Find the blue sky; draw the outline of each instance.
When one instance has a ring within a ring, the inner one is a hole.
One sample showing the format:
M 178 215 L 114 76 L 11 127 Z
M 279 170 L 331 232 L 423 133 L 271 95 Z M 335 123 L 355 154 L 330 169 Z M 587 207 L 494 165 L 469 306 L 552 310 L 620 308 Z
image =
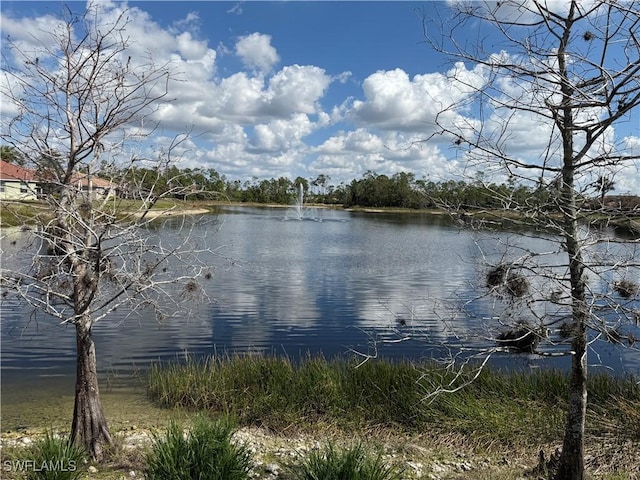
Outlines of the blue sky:
M 473 178 L 477 170 L 459 149 L 452 148 L 452 138 L 444 136 L 420 143 L 435 131 L 436 104 L 449 105 L 464 98 L 465 93 L 452 87 L 446 73 L 453 65 L 425 43 L 421 15 L 425 13 L 433 28 L 451 13 L 447 2 L 322 2 L 100 1 L 105 18 L 127 8 L 131 22 L 127 31 L 138 52 L 148 51 L 160 61 L 171 60 L 182 78 L 170 86 L 171 103 L 162 107 L 156 117 L 161 127 L 153 141 L 140 148 L 150 148 L 168 141 L 175 132 L 192 130 L 195 136 L 186 144 L 179 166 L 213 168 L 230 179 L 289 177 L 315 178 L 320 174 L 329 175 L 333 184 L 348 182 L 370 170 L 391 175 L 400 171 L 413 172 L 418 179 L 438 180 Z M 2 2 L 2 34 L 28 43 L 54 24 L 63 2 Z M 548 130 L 529 118 L 520 118 L 513 129 L 514 144 L 527 152 L 541 151 L 549 140 Z M 640 150 L 640 125 L 637 114 L 615 129 L 616 140 Z M 622 171 L 616 183 L 620 192 L 639 193 L 640 175 L 636 161 Z M 472 44 L 487 33 L 478 23 L 460 33 L 456 41 Z M 472 82 L 481 81 L 482 72 L 465 63 L 462 71 Z M 486 44 L 497 53 L 501 47 L 488 36 Z M 461 109 L 454 113 L 459 120 L 472 113 Z M 82 10 L 86 3 L 71 2 L 73 9 Z

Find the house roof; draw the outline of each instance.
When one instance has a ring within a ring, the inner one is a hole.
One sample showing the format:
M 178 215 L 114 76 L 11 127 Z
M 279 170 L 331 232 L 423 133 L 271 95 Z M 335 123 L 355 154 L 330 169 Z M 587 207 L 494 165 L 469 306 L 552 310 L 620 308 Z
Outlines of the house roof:
M 90 179 L 93 188 L 114 188 L 115 186 L 111 181 L 97 177 L 98 176 L 91 176 Z M 89 177 L 85 174 L 75 173 L 72 178 L 72 183 L 77 184 L 83 187 L 88 187 L 89 183 Z
M 35 170 L 29 169 L 0 160 L 0 180 L 11 181 L 38 182 L 45 180 L 38 176 Z M 93 188 L 100 188 L 111 189 L 116 187 L 111 181 L 94 176 L 89 177 L 85 174 L 78 173 L 74 173 L 71 180 L 72 184 L 85 188 L 89 186 L 89 179 Z
M 16 165 L 0 160 L 0 180 L 21 181 L 31 182 L 36 181 L 36 176 L 34 170 L 29 169 Z

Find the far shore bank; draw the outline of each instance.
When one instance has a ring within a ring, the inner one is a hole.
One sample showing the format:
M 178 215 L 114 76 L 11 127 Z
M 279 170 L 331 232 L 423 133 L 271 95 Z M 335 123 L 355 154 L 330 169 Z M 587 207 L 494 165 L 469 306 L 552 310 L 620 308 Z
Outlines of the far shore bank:
M 309 203 L 304 205 L 304 209 L 331 209 L 362 213 L 383 214 L 411 214 L 441 216 L 449 216 L 465 224 L 476 226 L 499 226 L 505 222 L 526 227 L 535 223 L 535 219 L 526 217 L 517 211 L 506 209 L 493 210 L 489 209 L 416 209 L 396 207 L 384 207 L 346 206 L 335 204 Z M 125 201 L 121 213 L 139 218 L 143 216 L 152 219 L 175 216 L 188 216 L 214 213 L 217 209 L 227 207 L 245 207 L 291 209 L 294 205 L 284 204 L 245 202 L 235 202 L 223 200 L 165 200 L 146 211 L 125 206 L 132 201 Z M 38 215 L 47 214 L 47 204 L 37 201 L 24 202 L 0 200 L 0 226 L 4 227 L 29 225 L 34 223 Z M 601 227 L 612 227 L 632 235 L 640 235 L 640 215 L 613 215 L 609 216 L 598 212 L 585 212 L 582 222 Z M 548 217 L 554 214 L 544 214 Z

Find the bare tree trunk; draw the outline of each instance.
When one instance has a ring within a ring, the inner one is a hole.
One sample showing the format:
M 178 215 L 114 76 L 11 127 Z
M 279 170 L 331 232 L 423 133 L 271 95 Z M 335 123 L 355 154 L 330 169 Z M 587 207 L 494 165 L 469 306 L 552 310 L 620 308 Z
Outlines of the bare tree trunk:
M 575 180 L 576 160 L 574 146 L 576 108 L 573 99 L 574 87 L 570 80 L 566 54 L 574 25 L 578 2 L 572 1 L 568 13 L 563 22 L 563 31 L 557 55 L 562 99 L 559 110 L 554 114 L 558 128 L 562 136 L 563 159 L 560 209 L 564 218 L 566 250 L 568 254 L 572 309 L 572 363 L 566 425 L 561 456 L 554 480 L 582 480 L 584 476 L 584 434 L 587 400 L 587 329 L 588 311 L 586 307 L 586 282 L 584 276 L 584 265 L 577 218 L 578 212 L 575 189 Z
M 101 461 L 104 455 L 103 446 L 111 444 L 111 439 L 99 394 L 95 348 L 91 330 L 91 320 L 84 316 L 76 325 L 77 353 L 77 367 L 74 411 L 70 442 L 84 446 L 87 451 L 94 460 Z
M 573 191 L 573 172 L 569 168 L 570 172 L 565 172 L 564 179 L 567 183 L 565 194 L 563 209 L 567 221 L 565 238 L 569 257 L 569 269 L 571 289 L 573 336 L 571 342 L 572 355 L 571 366 L 571 375 L 569 383 L 569 400 L 567 408 L 567 418 L 559 463 L 554 480 L 584 480 L 584 430 L 587 412 L 587 322 L 589 314 L 586 303 L 586 285 L 584 275 L 584 265 L 579 242 L 578 225 L 576 219 L 576 208 L 575 195 Z
M 577 228 L 574 222 L 567 236 L 567 247 L 570 259 L 571 290 L 573 306 L 573 316 L 572 362 L 566 423 L 562 451 L 554 480 L 584 480 L 584 434 L 586 418 L 587 396 L 587 331 L 586 327 L 588 311 L 586 305 L 584 270 L 582 259 L 577 240 Z
M 587 388 L 586 384 L 587 378 L 586 347 L 586 331 L 583 327 L 581 332 L 577 332 L 572 342 L 573 352 L 569 399 L 565 432 L 562 451 L 555 480 L 582 480 L 584 476 L 584 433 L 587 399 Z
M 568 254 L 572 309 L 572 362 L 566 423 L 562 451 L 554 480 L 582 480 L 584 476 L 584 435 L 587 400 L 587 323 L 589 314 L 586 302 L 586 281 L 584 275 L 584 260 L 579 235 L 579 228 L 577 219 L 578 211 L 575 190 L 575 163 L 573 151 L 573 113 L 570 107 L 564 107 L 563 150 L 564 163 L 562 173 L 563 185 L 560 202 L 560 208 L 564 218 L 566 250 Z M 569 98 L 570 91 L 564 83 L 562 88 L 565 99 Z M 560 59 L 560 70 L 564 72 L 564 60 Z
M 584 434 L 586 419 L 587 395 L 587 321 L 588 311 L 586 305 L 586 289 L 583 260 L 578 243 L 578 231 L 576 221 L 571 221 L 572 215 L 568 222 L 568 231 L 566 236 L 569 259 L 573 320 L 572 359 L 567 416 L 563 445 L 555 480 L 584 480 Z M 575 208 L 575 196 L 571 194 L 571 206 Z

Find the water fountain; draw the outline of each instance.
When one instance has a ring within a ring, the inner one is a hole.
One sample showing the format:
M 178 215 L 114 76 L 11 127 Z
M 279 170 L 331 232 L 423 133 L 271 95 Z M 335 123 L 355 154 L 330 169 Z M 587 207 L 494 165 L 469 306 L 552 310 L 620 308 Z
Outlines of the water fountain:
M 302 221 L 322 222 L 323 220 L 322 216 L 318 216 L 318 210 L 304 205 L 304 188 L 303 184 L 298 184 L 295 203 L 292 207 L 288 209 L 285 218 L 287 220 L 292 219 Z
M 304 188 L 301 182 L 298 187 L 298 191 L 296 199 L 295 208 L 296 218 L 299 220 L 303 220 L 305 211 L 304 206 Z

